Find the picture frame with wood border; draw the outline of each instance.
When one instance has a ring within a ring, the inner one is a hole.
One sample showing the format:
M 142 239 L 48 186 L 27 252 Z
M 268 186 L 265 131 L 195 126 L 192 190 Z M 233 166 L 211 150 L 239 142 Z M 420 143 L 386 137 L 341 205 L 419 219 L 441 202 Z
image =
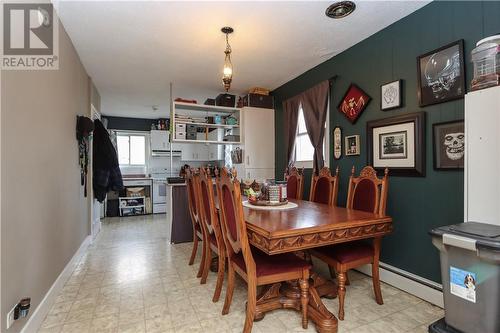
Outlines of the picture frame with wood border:
M 344 142 L 345 150 L 345 155 L 348 156 L 356 156 L 361 154 L 360 145 L 360 135 L 351 135 L 349 136 L 345 136 Z
M 425 138 L 425 123 L 426 117 L 425 112 L 421 111 L 392 117 L 368 121 L 366 126 L 367 140 L 367 164 L 373 166 L 381 175 L 387 166 L 390 170 L 391 176 L 400 176 L 421 177 L 425 177 L 425 153 L 426 149 Z M 396 132 L 397 133 L 402 131 L 407 131 L 407 148 L 404 155 L 399 158 L 392 158 L 380 159 L 380 135 L 385 135 Z

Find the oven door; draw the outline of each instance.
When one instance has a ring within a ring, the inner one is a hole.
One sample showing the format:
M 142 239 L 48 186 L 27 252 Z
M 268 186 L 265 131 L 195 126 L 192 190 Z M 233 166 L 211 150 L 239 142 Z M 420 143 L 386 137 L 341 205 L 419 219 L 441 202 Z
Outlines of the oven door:
M 153 205 L 160 204 L 165 204 L 166 202 L 166 181 L 153 180 Z

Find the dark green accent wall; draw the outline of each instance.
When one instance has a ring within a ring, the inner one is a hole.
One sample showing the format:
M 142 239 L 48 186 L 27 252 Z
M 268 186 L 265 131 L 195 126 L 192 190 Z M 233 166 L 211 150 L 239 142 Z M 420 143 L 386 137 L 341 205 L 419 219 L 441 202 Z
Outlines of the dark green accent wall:
M 431 228 L 463 221 L 463 171 L 433 171 L 432 140 L 432 124 L 464 118 L 464 100 L 459 100 L 422 108 L 418 107 L 416 57 L 422 54 L 459 39 L 465 39 L 465 55 L 466 83 L 469 88 L 473 68 L 470 59 L 470 52 L 481 38 L 500 32 L 500 2 L 433 2 L 287 83 L 273 91 L 276 110 L 276 177 L 282 177 L 286 162 L 284 146 L 282 101 L 297 94 L 323 80 L 339 75 L 332 88 L 330 123 L 330 137 L 335 126 L 342 126 L 343 135 L 361 134 L 361 157 L 343 157 L 338 161 L 333 160 L 332 146 L 330 148 L 330 167 L 340 166 L 339 205 L 345 205 L 347 182 L 353 164 L 358 171 L 367 164 L 366 151 L 366 121 L 424 110 L 426 114 L 426 174 L 425 178 L 390 177 L 387 213 L 394 218 L 394 232 L 383 239 L 382 258 L 383 262 L 440 283 L 439 256 L 427 233 Z M 373 98 L 355 125 L 351 124 L 335 109 L 350 83 L 356 83 Z M 380 84 L 403 78 L 403 108 L 384 112 L 380 110 Z M 309 193 L 309 178 L 306 183 L 305 196 Z

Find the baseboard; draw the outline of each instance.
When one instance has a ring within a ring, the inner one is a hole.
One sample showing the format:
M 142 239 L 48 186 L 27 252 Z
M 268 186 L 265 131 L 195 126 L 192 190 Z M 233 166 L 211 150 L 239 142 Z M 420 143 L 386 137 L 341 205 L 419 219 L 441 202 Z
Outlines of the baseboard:
M 84 240 L 72 258 L 65 267 L 39 304 L 31 315 L 21 331 L 21 333 L 28 333 L 37 332 L 51 308 L 55 300 L 70 277 L 75 267 L 78 263 L 92 241 L 92 237 L 89 235 Z
M 442 290 L 442 286 L 430 280 L 421 277 L 414 274 L 384 263 L 380 263 L 380 280 L 395 287 L 411 294 L 437 306 L 444 307 L 443 295 Z M 366 265 L 355 269 L 371 277 L 371 265 Z

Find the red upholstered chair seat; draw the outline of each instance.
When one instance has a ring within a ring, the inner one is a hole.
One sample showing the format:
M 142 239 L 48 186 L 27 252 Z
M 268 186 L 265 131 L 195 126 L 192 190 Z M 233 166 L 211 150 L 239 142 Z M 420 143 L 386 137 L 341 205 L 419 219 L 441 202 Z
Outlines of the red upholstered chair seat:
M 257 249 L 252 246 L 252 253 L 256 268 L 256 273 L 257 277 L 268 275 L 298 271 L 305 268 L 310 270 L 311 266 L 307 261 L 301 259 L 293 254 L 289 253 L 274 255 L 268 255 Z M 241 270 L 246 271 L 245 263 L 243 257 L 241 250 L 239 253 L 233 256 L 232 260 Z
M 327 246 L 315 249 L 316 251 L 333 259 L 340 263 L 345 263 L 355 261 L 364 258 L 373 257 L 374 253 L 373 245 L 363 242 L 357 241 L 355 242 L 350 242 L 331 246 Z

